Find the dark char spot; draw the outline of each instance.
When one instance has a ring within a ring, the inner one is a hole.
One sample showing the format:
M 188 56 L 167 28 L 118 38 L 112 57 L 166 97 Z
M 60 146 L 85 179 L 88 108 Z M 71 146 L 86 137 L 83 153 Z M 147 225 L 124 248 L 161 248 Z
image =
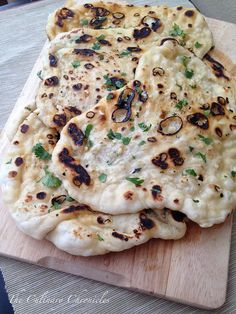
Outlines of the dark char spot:
M 70 123 L 68 126 L 67 131 L 68 129 L 68 133 L 72 139 L 75 145 L 82 146 L 84 141 L 85 136 L 81 129 L 79 129 L 75 123 Z

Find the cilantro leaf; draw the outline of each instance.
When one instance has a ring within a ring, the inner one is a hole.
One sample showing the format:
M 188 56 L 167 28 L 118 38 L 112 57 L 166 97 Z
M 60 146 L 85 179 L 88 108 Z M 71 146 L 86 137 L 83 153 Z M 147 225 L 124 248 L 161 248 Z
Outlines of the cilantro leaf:
M 96 50 L 100 50 L 101 46 L 99 43 L 94 43 L 92 47 L 92 49 Z
M 93 128 L 93 125 L 92 124 L 88 124 L 86 127 L 85 132 L 85 137 L 88 139 Z
M 138 125 L 143 132 L 145 132 L 149 131 L 152 125 L 151 123 L 149 126 L 142 122 L 143 123 L 139 123 Z
M 197 41 L 197 43 L 196 41 L 194 46 L 196 46 L 194 47 L 198 49 L 202 47 L 202 44 Z
M 196 199 L 197 200 L 193 199 L 193 202 L 197 203 L 201 202 L 200 201 Z
M 234 179 L 236 176 L 236 171 L 232 170 L 231 173 L 231 175 Z
M 81 19 L 83 20 L 80 20 L 81 25 L 85 26 L 88 25 L 89 21 L 85 19 Z
M 191 69 L 187 69 L 186 67 L 184 74 L 186 78 L 191 79 L 193 77 L 194 73 L 195 72 Z
M 127 137 L 124 137 L 122 138 L 122 142 L 124 145 L 128 145 L 130 143 L 131 139 L 132 138 Z
M 11 159 L 7 162 L 5 163 L 7 164 L 11 164 L 12 163 L 12 159 Z
M 35 155 L 38 158 L 42 160 L 50 160 L 51 158 L 51 154 L 48 153 L 44 148 L 41 143 L 37 143 L 37 144 L 33 146 L 32 151 Z
M 113 132 L 113 131 L 111 128 L 107 134 L 107 137 L 112 140 L 115 139 L 119 139 L 119 141 L 122 137 L 122 134 L 117 132 Z
M 146 142 L 143 140 L 139 142 L 138 146 L 141 146 L 145 144 Z
M 206 155 L 201 153 L 202 152 L 198 152 L 193 156 L 200 158 L 206 163 L 207 162 Z
M 138 186 L 143 185 L 141 184 L 145 181 L 137 177 L 126 177 L 125 179 L 130 182 Z
M 205 110 L 204 113 L 205 116 L 208 117 L 210 113 L 210 110 Z
M 98 177 L 100 182 L 105 183 L 107 179 L 107 174 L 103 173 L 98 176 L 100 177 Z
M 71 202 L 75 201 L 71 196 L 67 195 L 66 197 L 66 201 Z
M 57 188 L 61 186 L 62 182 L 59 178 L 58 178 L 52 173 L 48 170 L 48 166 L 46 166 L 44 167 L 45 175 L 41 180 L 43 185 L 50 188 Z
M 207 145 L 209 145 L 213 143 L 213 139 L 209 138 L 210 137 L 205 137 L 202 135 L 198 134 L 199 139 L 205 143 Z
M 184 67 L 187 67 L 189 62 L 191 58 L 191 57 L 186 56 L 182 56 L 181 59 L 182 63 Z
M 58 202 L 54 202 L 52 206 L 55 210 L 57 210 L 61 208 L 61 204 Z
M 97 233 L 97 237 L 99 241 L 104 241 L 104 239 L 98 234 Z
M 96 38 L 98 41 L 103 40 L 105 39 L 105 35 L 103 34 L 102 34 L 97 37 Z
M 78 68 L 80 65 L 80 61 L 74 61 L 70 64 L 74 67 L 72 68 Z
M 120 57 L 122 57 L 129 56 L 131 53 L 132 52 L 128 50 L 124 50 L 124 51 L 120 53 Z
M 194 147 L 190 146 L 189 145 L 189 150 L 191 153 L 194 149 Z
M 180 36 L 180 37 L 184 38 L 186 34 L 184 32 L 175 22 L 173 25 L 173 28 L 170 30 L 169 35 L 175 37 Z
M 190 169 L 185 169 L 185 173 L 195 177 L 197 176 L 197 174 L 194 169 L 188 168 Z
M 187 99 L 183 99 L 181 100 L 177 103 L 175 107 L 180 110 L 185 106 L 188 105 L 188 100 Z

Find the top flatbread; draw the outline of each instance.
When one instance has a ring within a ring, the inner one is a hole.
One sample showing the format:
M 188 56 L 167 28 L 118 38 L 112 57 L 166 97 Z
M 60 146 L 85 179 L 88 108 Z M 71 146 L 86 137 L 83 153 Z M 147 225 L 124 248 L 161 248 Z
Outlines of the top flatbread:
M 80 204 L 71 198 L 68 193 L 52 172 L 50 155 L 58 139 L 58 134 L 55 129 L 50 129 L 43 124 L 33 111 L 28 116 L 19 127 L 12 142 L 8 144 L 8 151 L 4 162 L 1 166 L 2 191 L 3 199 L 18 227 L 25 233 L 37 239 L 42 239 L 46 237 L 61 249 L 71 254 L 88 256 L 106 253 L 112 251 L 120 251 L 143 243 L 152 238 L 177 239 L 184 235 L 186 228 L 185 223 L 176 220 L 169 209 L 155 210 L 143 210 L 136 214 L 127 214 L 114 216 L 92 211 L 88 206 Z M 47 153 L 40 154 L 41 147 L 36 154 L 31 150 L 35 145 L 40 143 Z M 45 158 L 40 160 L 39 156 Z M 44 174 L 48 174 L 46 179 Z
M 184 46 L 192 50 L 195 54 L 201 58 L 210 50 L 213 45 L 212 35 L 204 18 L 198 11 L 192 8 L 190 9 L 179 6 L 175 8 L 171 8 L 166 6 L 135 6 L 127 4 L 123 4 L 108 2 L 98 2 L 81 5 L 81 1 L 68 1 L 65 7 L 57 10 L 49 16 L 47 27 L 48 38 L 53 39 L 59 33 L 69 31 L 73 29 L 81 27 L 92 28 L 127 28 L 136 27 L 135 32 L 137 41 L 148 32 L 152 31 L 158 34 L 161 38 L 169 36 L 173 36 L 181 41 Z
M 140 60 L 135 76 L 136 80 L 121 91 L 114 92 L 111 100 L 102 100 L 92 110 L 93 116 L 87 117 L 85 113 L 71 120 L 64 128 L 53 153 L 54 170 L 62 180 L 65 187 L 74 198 L 103 212 L 112 213 L 136 212 L 141 208 L 172 208 L 183 212 L 192 220 L 205 227 L 222 222 L 236 205 L 235 162 L 236 127 L 235 118 L 235 92 L 233 83 L 223 67 L 209 56 L 206 57 L 211 68 L 184 48 L 171 41 L 166 41 L 163 46 L 150 49 Z M 89 125 L 93 127 L 88 138 L 85 134 L 85 128 Z

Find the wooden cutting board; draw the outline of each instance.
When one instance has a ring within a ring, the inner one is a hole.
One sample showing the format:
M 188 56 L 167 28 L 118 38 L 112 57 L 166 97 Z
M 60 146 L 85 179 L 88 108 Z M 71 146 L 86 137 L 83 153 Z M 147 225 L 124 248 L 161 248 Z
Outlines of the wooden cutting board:
M 178 241 L 152 240 L 141 246 L 119 253 L 111 253 L 103 256 L 89 257 L 75 257 L 59 250 L 47 241 L 37 241 L 25 235 L 18 230 L 1 202 L 0 195 L 0 254 L 46 267 L 51 268 L 133 290 L 208 309 L 214 309 L 219 307 L 224 303 L 226 296 L 227 279 L 232 223 L 232 216 L 228 217 L 225 223 L 208 229 L 201 229 L 194 223 L 189 224 L 186 236 Z M 236 76 L 236 29 L 235 25 L 212 19 L 207 19 L 215 38 L 216 48 L 211 54 L 225 65 L 229 72 Z M 38 88 L 39 80 L 35 74 L 41 69 L 41 57 L 39 57 L 13 110 L 19 110 L 34 99 Z M 10 116 L 0 140 L 0 147 L 3 152 L 7 145 L 7 126 L 12 124 L 12 116 Z

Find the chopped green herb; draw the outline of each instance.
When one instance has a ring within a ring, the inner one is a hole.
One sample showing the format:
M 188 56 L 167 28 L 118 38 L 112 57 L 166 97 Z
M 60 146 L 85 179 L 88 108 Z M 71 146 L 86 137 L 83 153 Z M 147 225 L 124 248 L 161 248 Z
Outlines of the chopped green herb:
M 138 146 L 141 146 L 145 144 L 146 142 L 143 140 L 139 142 Z
M 183 30 L 175 23 L 174 22 L 173 28 L 170 30 L 169 35 L 175 37 L 179 36 L 183 38 L 185 37 L 185 34 Z
M 66 201 L 71 202 L 75 201 L 71 196 L 67 195 L 66 197 Z
M 195 199 L 197 200 L 193 199 L 193 202 L 198 203 L 199 203 L 199 200 Z
M 96 43 L 93 44 L 92 49 L 96 50 L 100 50 L 101 46 L 100 44 L 96 42 Z
M 88 148 L 90 148 L 94 145 L 93 141 L 92 141 L 89 139 L 87 143 Z
M 205 110 L 204 113 L 205 116 L 208 117 L 210 113 L 210 110 Z
M 98 41 L 103 40 L 105 39 L 105 35 L 103 34 L 102 34 L 97 37 L 96 38 Z
M 135 128 L 133 125 L 130 129 L 131 133 L 132 132 L 136 129 Z
M 232 170 L 234 171 L 231 171 L 231 175 L 234 179 L 236 176 L 236 171 Z
M 38 158 L 42 160 L 50 160 L 51 158 L 51 154 L 48 153 L 44 148 L 41 143 L 37 143 L 37 144 L 33 146 L 32 151 L 35 155 Z
M 111 128 L 107 134 L 107 137 L 112 140 L 115 139 L 119 139 L 119 141 L 122 137 L 122 134 L 117 132 L 113 132 L 113 131 Z
M 85 19 L 81 19 L 83 20 L 80 20 L 81 25 L 85 26 L 89 24 L 89 21 Z
M 196 177 L 197 175 L 197 174 L 194 169 L 188 168 L 190 169 L 185 169 L 185 173 L 186 173 L 192 176 Z
M 114 99 L 112 98 L 114 97 L 112 93 L 109 93 L 106 98 L 108 100 Z
M 97 237 L 99 241 L 104 241 L 104 239 L 98 234 L 97 233 Z
M 52 206 L 55 210 L 57 210 L 61 208 L 61 204 L 57 202 L 54 202 Z
M 137 177 L 126 177 L 125 179 L 130 182 L 138 186 L 143 185 L 141 184 L 145 181 Z
M 141 129 L 144 133 L 145 132 L 149 131 L 152 125 L 151 123 L 149 126 L 142 122 L 143 123 L 139 123 L 138 125 Z
M 130 143 L 131 139 L 132 138 L 127 137 L 124 137 L 122 138 L 122 142 L 124 145 L 128 145 Z
M 205 137 L 199 134 L 198 135 L 199 139 L 205 143 L 207 145 L 209 145 L 213 143 L 213 139 L 209 138 L 210 137 Z
M 123 81 L 119 80 L 118 79 L 115 83 L 115 84 L 118 89 L 122 88 L 125 84 Z
M 200 48 L 202 47 L 202 44 L 197 41 L 196 43 L 195 41 L 195 48 L 199 49 Z
M 120 53 L 120 57 L 122 57 L 129 56 L 131 53 L 132 52 L 128 50 L 124 50 L 124 51 Z
M 187 67 L 189 62 L 191 59 L 191 57 L 186 56 L 182 56 L 181 59 L 182 63 L 186 69 L 186 67 Z
M 177 103 L 175 107 L 180 110 L 185 106 L 188 105 L 188 100 L 187 99 L 183 99 L 181 100 Z
M 197 85 L 195 84 L 193 85 L 189 85 L 192 89 L 196 89 L 197 87 Z
M 5 163 L 7 164 L 11 164 L 12 163 L 12 159 L 11 159 L 7 162 Z
M 98 56 L 99 60 L 104 60 L 104 55 L 101 54 Z
M 103 77 L 105 80 L 106 81 L 105 84 L 107 88 L 107 90 L 112 91 L 115 87 L 115 89 L 119 89 L 123 87 L 125 84 L 126 83 L 124 79 L 120 79 L 114 80 L 114 82 L 109 78 L 108 74 L 104 75 Z
M 42 79 L 43 81 L 42 75 L 42 71 L 41 69 L 38 73 L 37 71 L 37 75 L 41 81 Z
M 85 132 L 85 137 L 88 139 L 93 128 L 93 125 L 92 124 L 88 124 L 86 127 Z
M 193 156 L 200 158 L 206 163 L 207 162 L 206 155 L 201 153 L 202 152 L 198 152 Z
M 121 76 L 127 76 L 127 73 L 123 72 L 122 71 Z
M 80 61 L 74 61 L 71 63 L 74 68 L 78 68 L 80 65 Z
M 190 146 L 189 145 L 189 150 L 191 153 L 194 149 L 194 147 Z
M 44 167 L 45 175 L 41 180 L 43 185 L 50 188 L 57 188 L 61 186 L 62 182 L 60 179 L 55 176 L 54 175 L 54 174 L 49 171 L 48 170 L 48 166 L 46 166 Z
M 132 159 L 136 159 L 136 156 L 132 155 Z
M 107 174 L 103 173 L 98 176 L 100 177 L 98 177 L 100 182 L 105 183 L 107 179 Z
M 185 69 L 185 72 L 184 73 L 186 78 L 191 79 L 193 77 L 194 73 L 195 72 L 191 69 Z

